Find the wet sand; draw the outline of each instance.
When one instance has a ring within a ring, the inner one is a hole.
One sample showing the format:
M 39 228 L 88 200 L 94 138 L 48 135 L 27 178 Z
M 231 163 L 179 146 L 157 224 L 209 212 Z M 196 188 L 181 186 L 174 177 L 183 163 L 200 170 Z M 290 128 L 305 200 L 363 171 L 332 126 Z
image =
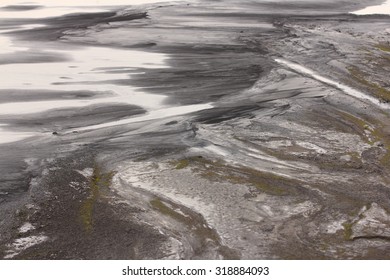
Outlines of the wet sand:
M 51 18 L 11 19 L 3 20 L 4 36 L 10 39 L 7 49 L 15 52 L 0 55 L 0 68 L 8 73 L 8 79 L 0 85 L 0 120 L 2 137 L 0 165 L 0 213 L 3 218 L 0 227 L 0 257 L 20 259 L 389 259 L 389 196 L 390 144 L 388 71 L 389 67 L 389 17 L 384 15 L 359 16 L 351 13 L 377 3 L 326 1 L 277 2 L 225 1 L 205 4 L 198 2 L 154 4 L 133 8 L 115 8 L 100 12 Z M 27 73 L 22 82 L 15 79 L 21 70 Z M 47 70 L 34 72 L 37 66 Z M 41 25 L 29 29 L 32 23 Z

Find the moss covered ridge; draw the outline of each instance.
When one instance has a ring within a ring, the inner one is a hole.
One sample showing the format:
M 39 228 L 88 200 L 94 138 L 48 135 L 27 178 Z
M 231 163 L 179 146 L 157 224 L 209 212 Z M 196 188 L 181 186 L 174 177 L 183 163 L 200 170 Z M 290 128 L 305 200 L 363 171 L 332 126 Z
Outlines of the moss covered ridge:
M 384 101 L 385 102 L 390 102 L 390 90 L 387 89 L 375 83 L 370 81 L 366 78 L 367 76 L 366 74 L 361 71 L 358 67 L 354 66 L 350 66 L 346 68 L 349 72 L 352 78 L 369 90 L 378 98 Z
M 390 127 L 389 125 L 377 120 L 377 121 L 371 120 L 373 119 L 366 120 L 361 117 L 356 116 L 345 112 L 338 111 L 338 112 L 342 118 L 355 127 L 355 129 L 366 143 L 372 146 L 376 144 L 376 143 L 380 143 L 384 150 L 384 153 L 380 161 L 381 165 L 385 168 L 390 168 Z
M 228 182 L 241 185 L 250 185 L 256 188 L 258 191 L 266 193 L 270 195 L 290 195 L 296 193 L 296 188 L 301 185 L 299 181 L 285 177 L 272 173 L 260 171 L 246 166 L 234 166 L 228 165 L 221 160 L 214 160 L 207 159 L 201 156 L 196 156 L 177 160 L 171 162 L 177 170 L 188 168 L 197 173 L 202 177 L 211 181 L 218 182 Z
M 166 201 L 159 197 L 156 197 L 149 202 L 153 209 L 170 218 L 184 225 L 198 240 L 199 244 L 194 248 L 195 252 L 205 250 L 201 248 L 208 248 L 211 242 L 216 246 L 218 251 L 224 259 L 238 259 L 239 257 L 235 251 L 221 244 L 221 239 L 217 232 L 212 228 L 209 227 L 203 217 L 203 216 L 181 205 L 179 205 L 171 201 Z
M 90 233 L 93 229 L 93 216 L 97 201 L 101 195 L 101 188 L 108 188 L 111 184 L 111 180 L 115 173 L 112 171 L 104 173 L 99 165 L 95 164 L 93 169 L 93 173 L 89 180 L 88 190 L 89 192 L 87 198 L 81 203 L 80 212 L 80 219 L 85 231 Z
M 386 44 L 377 44 L 375 47 L 384 52 L 390 52 L 390 45 Z

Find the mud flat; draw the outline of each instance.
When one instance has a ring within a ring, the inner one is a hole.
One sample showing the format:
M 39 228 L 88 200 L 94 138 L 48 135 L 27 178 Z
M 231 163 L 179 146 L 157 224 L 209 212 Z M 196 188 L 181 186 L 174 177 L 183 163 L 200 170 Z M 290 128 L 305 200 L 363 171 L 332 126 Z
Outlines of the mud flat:
M 134 7 L 111 7 L 89 13 L 42 18 L 26 17 L 3 19 L 0 37 L 7 43 L 0 54 L 0 67 L 9 77 L 0 87 L 0 168 L 3 175 L 0 181 L 0 256 L 4 258 L 27 259 L 389 259 L 390 194 L 389 57 L 389 16 L 357 13 L 368 5 L 381 5 L 382 1 L 298 1 L 226 1 L 213 3 L 200 1 L 159 3 Z M 26 13 L 32 7 L 2 8 L 9 13 L 19 9 Z

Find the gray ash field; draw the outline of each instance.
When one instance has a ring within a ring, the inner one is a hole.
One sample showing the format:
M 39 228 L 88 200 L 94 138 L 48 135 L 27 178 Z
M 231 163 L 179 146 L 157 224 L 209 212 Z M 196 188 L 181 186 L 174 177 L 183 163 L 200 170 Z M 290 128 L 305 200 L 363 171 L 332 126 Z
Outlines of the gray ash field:
M 390 15 L 357 15 L 353 12 L 385 1 L 236 1 L 232 0 L 169 2 L 103 7 L 47 7 L 42 0 L 35 5 L 13 5 L 0 7 L 0 257 L 4 259 L 390 259 L 390 44 Z

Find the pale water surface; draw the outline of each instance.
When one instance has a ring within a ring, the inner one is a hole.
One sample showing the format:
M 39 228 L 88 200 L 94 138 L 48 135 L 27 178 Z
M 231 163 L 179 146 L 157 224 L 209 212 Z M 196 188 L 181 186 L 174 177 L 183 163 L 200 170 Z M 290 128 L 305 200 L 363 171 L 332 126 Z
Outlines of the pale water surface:
M 10 89 L 68 91 L 88 91 L 105 92 L 102 98 L 66 99 L 24 102 L 18 100 L 0 104 L 0 115 L 22 115 L 43 112 L 63 108 L 77 108 L 100 104 L 126 104 L 140 106 L 148 112 L 145 116 L 87 127 L 86 129 L 93 129 L 138 121 L 143 121 L 184 114 L 204 109 L 211 108 L 211 104 L 173 107 L 163 103 L 166 97 L 162 95 L 150 94 L 139 88 L 119 85 L 108 81 L 129 79 L 131 75 L 124 72 L 128 72 L 142 74 L 142 69 L 167 67 L 164 61 L 168 58 L 164 54 L 105 47 L 90 47 L 68 48 L 63 43 L 46 45 L 46 49 L 42 50 L 42 46 L 38 46 L 22 44 L 5 33 L 10 31 L 32 29 L 38 27 L 33 25 L 21 25 L 17 29 L 9 30 L 1 30 L 0 35 L 0 56 L 21 56 L 31 53 L 38 53 L 49 54 L 55 57 L 65 57 L 67 61 L 54 62 L 12 63 L 0 65 L 1 80 L 0 89 L 5 90 Z M 104 11 L 108 9 L 104 6 L 123 5 L 137 5 L 165 1 L 147 0 L 131 0 L 79 1 L 74 0 L 62 1 L 49 0 L 29 1 L 31 2 L 6 0 L 1 2 L 0 7 L 20 5 L 30 5 L 44 6 L 36 9 L 23 11 L 0 9 L 0 18 L 30 18 L 59 16 L 67 13 Z M 0 143 L 6 143 L 21 140 L 41 133 L 28 131 L 24 132 L 16 131 L 10 126 L 0 123 Z M 124 73 L 112 71 L 122 69 Z
M 128 6 L 146 4 L 161 2 L 167 2 L 163 0 L 81 0 L 83 1 L 75 0 L 68 0 L 64 1 L 52 0 L 35 0 L 31 1 L 15 0 L 17 1 L 9 0 L 4 0 L 0 2 L 0 7 L 15 6 L 37 6 L 35 9 L 22 11 L 18 10 L 4 10 L 0 12 L 1 18 L 5 19 L 8 18 L 33 18 L 54 17 L 74 13 L 91 13 L 108 11 L 105 7 L 116 6 Z
M 358 15 L 362 15 L 379 14 L 390 15 L 390 0 L 387 0 L 386 2 L 380 5 L 370 6 L 360 10 L 352 12 L 354 14 Z

